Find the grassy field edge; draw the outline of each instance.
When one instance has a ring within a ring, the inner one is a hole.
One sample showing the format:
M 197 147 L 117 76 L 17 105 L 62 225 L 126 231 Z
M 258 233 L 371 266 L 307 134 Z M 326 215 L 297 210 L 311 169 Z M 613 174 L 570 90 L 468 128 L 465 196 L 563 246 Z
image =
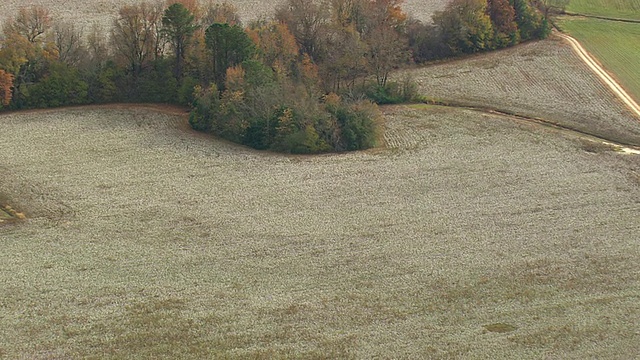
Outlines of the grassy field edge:
M 633 19 L 640 20 L 640 0 L 571 0 L 567 8 L 567 12 L 587 15 L 591 15 L 618 18 Z

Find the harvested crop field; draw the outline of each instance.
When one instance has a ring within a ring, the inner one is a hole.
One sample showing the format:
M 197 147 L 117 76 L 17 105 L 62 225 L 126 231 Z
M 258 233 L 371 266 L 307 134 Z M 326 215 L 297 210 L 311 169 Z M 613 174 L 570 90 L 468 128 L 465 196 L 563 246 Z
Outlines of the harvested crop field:
M 54 19 L 62 19 L 76 23 L 88 30 L 94 23 L 104 28 L 108 28 L 112 20 L 117 14 L 119 8 L 128 4 L 139 3 L 143 0 L 64 0 L 53 2 L 46 0 L 4 0 L 0 6 L 0 21 L 3 22 L 9 17 L 16 13 L 20 7 L 35 5 L 43 6 L 50 9 Z M 265 17 L 269 18 L 277 5 L 284 1 L 270 0 L 265 1 L 255 0 L 228 0 L 227 2 L 234 4 L 237 8 L 242 20 L 246 22 Z M 435 11 L 442 10 L 446 4 L 448 0 L 406 0 L 402 6 L 408 14 L 422 21 L 430 21 L 432 15 Z M 200 1 L 201 4 L 208 1 Z
M 539 118 L 594 135 L 627 144 L 640 145 L 640 120 L 633 116 L 613 94 L 574 52 L 568 44 L 557 38 L 544 41 L 532 42 L 509 49 L 406 71 L 419 84 L 420 92 L 430 97 L 450 102 L 497 109 L 525 116 Z
M 387 108 L 387 147 L 366 152 L 308 157 L 256 152 L 189 131 L 182 116 L 112 106 L 0 115 L 1 140 L 5 150 L 0 156 L 4 192 L 29 218 L 0 230 L 0 355 L 9 358 L 396 358 L 630 358 L 640 352 L 640 287 L 639 264 L 640 157 L 620 154 L 565 132 L 471 111 L 425 106 Z

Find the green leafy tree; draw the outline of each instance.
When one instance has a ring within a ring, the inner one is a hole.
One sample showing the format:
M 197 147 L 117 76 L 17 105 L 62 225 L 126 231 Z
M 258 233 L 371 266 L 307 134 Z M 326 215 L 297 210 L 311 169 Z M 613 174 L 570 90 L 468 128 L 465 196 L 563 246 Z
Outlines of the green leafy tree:
M 377 105 L 369 101 L 365 100 L 350 104 L 345 104 L 336 94 L 328 94 L 325 99 L 326 109 L 336 121 L 337 124 L 340 129 L 340 140 L 336 147 L 337 150 L 350 150 L 348 151 L 367 149 L 375 146 L 379 143 L 381 127 L 380 123 L 382 116 Z
M 275 76 L 274 71 L 263 63 L 257 60 L 252 59 L 248 59 L 242 63 L 242 67 L 245 72 L 245 80 L 246 84 L 255 88 L 258 87 L 269 86 L 275 83 Z
M 444 43 L 450 48 L 453 54 L 462 53 L 472 53 L 480 51 L 489 50 L 493 48 L 493 28 L 490 17 L 487 13 L 487 5 L 486 0 L 454 0 L 448 4 L 444 11 L 438 12 L 434 15 L 433 19 L 436 25 L 440 27 Z
M 516 22 L 520 31 L 520 35 L 521 39 L 526 40 L 538 38 L 546 38 L 550 32 L 550 28 L 548 23 L 544 17 L 533 7 L 530 4 L 527 0 L 510 0 L 515 10 Z
M 156 103 L 173 103 L 177 102 L 178 82 L 172 73 L 172 62 L 168 59 L 157 59 L 151 63 L 149 67 L 142 72 L 138 80 L 135 84 L 135 94 L 126 100 L 130 101 L 134 101 Z
M 239 25 L 230 25 L 226 23 L 214 23 L 206 29 L 205 36 L 206 45 L 210 52 L 214 74 L 214 80 L 219 89 L 224 89 L 226 77 L 226 72 L 228 68 L 239 64 L 252 57 L 255 52 L 255 48 L 254 44 L 245 31 Z
M 220 95 L 218 89 L 214 83 L 209 88 L 203 88 L 200 86 L 195 86 L 194 91 L 194 104 L 189 116 L 189 122 L 192 128 L 199 131 L 207 132 L 212 131 L 214 119 L 218 118 L 220 105 Z
M 162 32 L 169 40 L 174 52 L 175 60 L 174 76 L 178 79 L 182 79 L 183 65 L 185 61 L 185 57 L 186 49 L 192 37 L 198 26 L 195 22 L 195 17 L 185 6 L 180 3 L 174 3 L 163 12 L 162 23 L 163 27 Z
M 120 68 L 112 61 L 107 61 L 105 64 L 94 69 L 88 76 L 88 98 L 90 102 L 101 103 L 105 103 L 124 100 L 119 97 L 121 94 L 117 85 L 118 78 L 122 78 L 124 70 Z

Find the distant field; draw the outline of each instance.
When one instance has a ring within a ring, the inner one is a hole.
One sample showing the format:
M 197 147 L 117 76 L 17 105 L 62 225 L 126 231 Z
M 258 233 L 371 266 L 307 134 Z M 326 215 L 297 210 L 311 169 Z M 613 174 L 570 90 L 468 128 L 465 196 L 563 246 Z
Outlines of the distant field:
M 477 106 L 495 108 L 527 116 L 540 118 L 595 135 L 640 146 L 640 121 L 629 112 L 600 81 L 564 41 L 557 38 L 543 41 L 532 42 L 504 50 L 410 70 L 395 75 L 398 79 L 407 74 L 418 83 L 421 93 L 433 98 Z M 638 67 L 629 66 L 629 72 Z
M 582 18 L 565 18 L 559 22 L 562 28 L 582 43 L 584 47 L 598 59 L 607 70 L 611 72 L 621 85 L 634 97 L 636 101 L 640 102 L 640 49 L 640 24 Z
M 88 29 L 95 23 L 103 27 L 108 27 L 120 7 L 126 4 L 138 3 L 143 1 L 129 0 L 63 0 L 59 1 L 39 0 L 3 0 L 0 4 L 0 21 L 4 21 L 8 17 L 13 15 L 21 6 L 41 5 L 50 9 L 54 17 L 75 22 Z M 229 0 L 228 2 L 236 5 L 243 21 L 249 21 L 264 17 L 270 17 L 273 13 L 274 8 L 285 0 Z M 406 0 L 403 5 L 404 10 L 419 20 L 429 21 L 433 13 L 444 8 L 448 0 Z M 206 0 L 202 0 L 201 3 L 206 3 Z
M 602 16 L 631 19 L 640 19 L 640 0 L 571 0 L 567 9 L 567 11 L 581 14 Z
M 640 260 L 638 215 L 640 211 L 640 157 L 624 155 L 555 130 L 470 111 L 426 106 L 386 108 L 386 148 L 363 152 L 317 156 L 290 156 L 254 151 L 187 130 L 183 118 L 143 109 L 85 108 L 0 115 L 0 141 L 11 152 L 0 152 L 3 191 L 30 215 L 27 221 L 0 229 L 0 357 L 8 359 L 395 359 L 631 359 L 640 352 L 640 277 L 636 276 Z

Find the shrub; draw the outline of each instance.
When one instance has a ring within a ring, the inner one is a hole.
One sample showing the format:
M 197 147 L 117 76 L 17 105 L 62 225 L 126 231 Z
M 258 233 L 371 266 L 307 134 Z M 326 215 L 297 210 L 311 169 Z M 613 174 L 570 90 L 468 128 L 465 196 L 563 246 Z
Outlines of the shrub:
M 139 77 L 133 79 L 137 90 L 134 96 L 129 100 L 154 103 L 176 103 L 178 99 L 177 95 L 178 91 L 178 84 L 176 79 L 173 75 L 172 63 L 167 59 L 159 59 L 154 61 L 151 67 L 142 71 Z
M 101 103 L 107 103 L 121 100 L 121 94 L 117 85 L 118 80 L 124 76 L 122 72 L 113 61 L 109 61 L 103 66 L 94 70 L 94 71 L 87 76 L 88 82 L 88 98 L 90 102 Z
M 193 107 L 189 117 L 189 122 L 192 128 L 198 131 L 208 132 L 212 130 L 214 117 L 217 117 L 220 104 L 219 93 L 216 84 L 211 84 L 209 88 L 203 88 L 197 85 L 194 89 L 194 98 Z
M 87 102 L 87 92 L 88 88 L 87 84 L 81 77 L 79 71 L 62 63 L 54 62 L 50 64 L 48 73 L 38 82 L 28 87 L 28 93 L 25 94 L 25 106 L 40 108 L 54 107 L 83 104 Z
M 341 134 L 341 150 L 361 150 L 375 147 L 378 143 L 381 133 L 381 128 L 380 121 L 382 116 L 376 104 L 366 100 L 362 100 L 351 104 L 338 103 L 340 104 L 328 103 L 327 110 L 336 118 Z
M 414 100 L 417 95 L 417 85 L 411 78 L 405 77 L 400 83 L 396 82 L 388 82 L 385 86 L 381 86 L 374 83 L 365 86 L 364 91 L 365 96 L 377 104 L 396 104 L 409 102 Z
M 194 91 L 197 84 L 198 86 L 198 81 L 191 77 L 185 77 L 182 82 L 179 88 L 178 87 L 177 100 L 178 104 L 187 106 L 193 104 L 195 100 L 195 96 Z

